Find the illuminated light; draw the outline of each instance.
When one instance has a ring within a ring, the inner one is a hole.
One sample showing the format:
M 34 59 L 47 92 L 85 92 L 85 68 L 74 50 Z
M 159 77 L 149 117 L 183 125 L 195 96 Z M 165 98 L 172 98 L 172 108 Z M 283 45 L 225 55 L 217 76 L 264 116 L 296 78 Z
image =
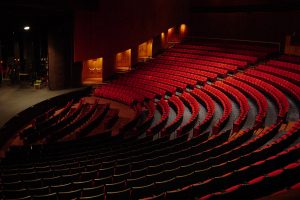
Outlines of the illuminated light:
M 90 85 L 91 84 L 98 84 L 102 82 L 103 74 L 102 75 L 103 65 L 103 59 L 104 58 L 100 57 L 99 58 L 87 60 L 83 61 L 82 76 L 82 83 Z
M 153 40 L 151 39 L 143 43 L 138 46 L 138 58 L 141 59 L 145 59 L 143 60 L 150 58 L 148 57 L 152 57 L 152 48 Z
M 30 26 L 24 26 L 24 30 L 26 31 L 30 30 Z
M 185 33 L 187 28 L 185 24 L 181 24 L 180 27 L 180 31 L 181 33 Z
M 171 34 L 174 30 L 173 26 L 172 28 L 169 28 L 168 30 L 168 34 Z
M 130 70 L 131 66 L 131 49 L 128 49 L 122 52 L 117 53 L 115 59 L 115 69 L 118 70 Z

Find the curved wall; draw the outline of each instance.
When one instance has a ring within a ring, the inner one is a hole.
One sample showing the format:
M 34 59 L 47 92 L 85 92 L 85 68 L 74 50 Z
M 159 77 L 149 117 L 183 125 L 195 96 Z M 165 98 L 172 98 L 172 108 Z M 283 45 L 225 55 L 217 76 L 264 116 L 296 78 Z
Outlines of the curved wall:
M 74 37 L 74 62 L 103 57 L 103 78 L 106 79 L 113 73 L 114 58 L 115 54 L 130 48 L 136 48 L 142 43 L 161 34 L 161 32 L 165 31 L 169 28 L 186 22 L 188 18 L 189 8 L 189 1 L 185 0 L 129 0 L 125 1 L 111 0 L 104 0 L 94 4 L 94 9 L 82 9 L 78 8 L 75 12 Z

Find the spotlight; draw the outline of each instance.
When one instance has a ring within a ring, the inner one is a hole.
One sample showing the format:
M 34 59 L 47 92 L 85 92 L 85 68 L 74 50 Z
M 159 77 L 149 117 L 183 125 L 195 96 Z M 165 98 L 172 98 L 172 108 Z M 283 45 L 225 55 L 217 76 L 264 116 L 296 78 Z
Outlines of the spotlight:
M 30 30 L 30 26 L 24 26 L 24 30 L 26 31 Z

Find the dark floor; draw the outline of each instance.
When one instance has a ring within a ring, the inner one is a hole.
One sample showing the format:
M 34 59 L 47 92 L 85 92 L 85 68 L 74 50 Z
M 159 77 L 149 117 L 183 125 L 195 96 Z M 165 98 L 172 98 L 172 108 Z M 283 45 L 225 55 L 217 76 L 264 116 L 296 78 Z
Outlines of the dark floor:
M 47 88 L 35 89 L 31 86 L 27 84 L 22 84 L 14 85 L 8 84 L 10 83 L 3 82 L 0 87 L 0 127 L 2 127 L 7 121 L 20 112 L 29 107 L 49 98 L 56 96 L 73 91 L 79 89 L 69 89 L 52 91 Z

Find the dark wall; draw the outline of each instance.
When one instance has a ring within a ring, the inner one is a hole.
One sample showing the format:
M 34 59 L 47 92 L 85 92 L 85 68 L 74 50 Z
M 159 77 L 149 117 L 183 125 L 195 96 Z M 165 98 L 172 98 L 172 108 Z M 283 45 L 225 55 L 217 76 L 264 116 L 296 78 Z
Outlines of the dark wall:
M 294 1 L 262 0 L 254 0 L 242 1 L 232 0 L 224 1 L 210 0 L 198 1 L 192 0 L 191 5 L 191 31 L 193 35 L 208 37 L 227 38 L 253 40 L 279 42 L 283 43 L 286 35 L 289 34 L 300 32 L 299 22 L 300 16 L 300 11 L 299 2 Z
M 205 37 L 229 38 L 240 39 L 255 40 L 264 41 L 283 42 L 286 35 L 291 33 L 300 31 L 298 24 L 297 19 L 300 19 L 300 12 L 293 11 L 295 12 L 254 12 L 248 13 L 244 12 L 222 13 L 197 13 L 192 15 L 191 28 L 192 26 L 192 34 Z
M 73 43 L 72 30 L 73 32 L 72 19 L 67 17 L 66 17 L 64 18 L 58 18 L 57 21 L 53 21 L 48 30 L 48 48 L 49 70 L 49 89 L 55 90 L 67 88 L 73 86 L 72 79 L 78 75 L 73 73 L 76 71 L 76 66 L 72 67 L 73 63 Z
M 202 1 L 196 0 L 190 0 L 193 7 L 197 6 L 201 7 L 205 6 L 210 7 L 222 7 L 241 6 L 251 6 L 256 5 L 254 6 L 261 5 L 284 5 L 284 6 L 288 5 L 292 5 L 299 4 L 299 1 L 297 0 L 200 0 Z
M 88 10 L 77 10 L 75 13 L 75 29 L 74 52 L 74 60 L 77 61 L 100 57 L 113 54 L 133 47 L 157 35 L 175 25 L 186 22 L 189 10 L 189 1 L 185 0 L 142 0 L 129 0 L 125 1 L 109 0 L 105 0 L 103 1 L 98 1 L 97 8 Z

